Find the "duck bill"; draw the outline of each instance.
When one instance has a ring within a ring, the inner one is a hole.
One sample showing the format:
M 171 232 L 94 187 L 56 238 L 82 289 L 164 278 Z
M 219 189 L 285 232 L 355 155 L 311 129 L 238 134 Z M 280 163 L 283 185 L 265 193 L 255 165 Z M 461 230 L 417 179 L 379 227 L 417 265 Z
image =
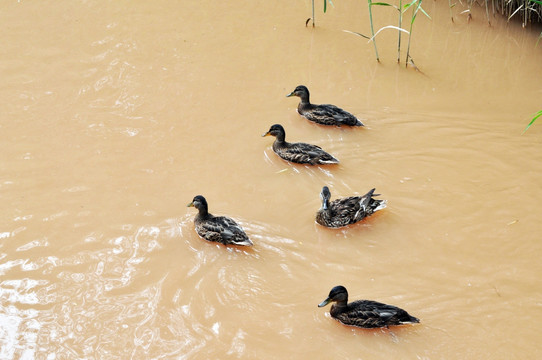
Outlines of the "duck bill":
M 270 134 L 269 130 L 268 132 L 267 132 L 263 134 L 262 133 L 262 137 L 269 136 Z
M 295 94 L 295 91 L 293 91 L 287 95 L 285 96 L 288 97 L 295 96 L 294 92 Z
M 331 300 L 329 297 L 326 299 L 317 306 L 319 307 L 323 307 L 327 305 L 331 302 Z
M 322 199 L 322 204 L 321 206 L 322 210 L 326 211 L 328 208 L 328 202 L 326 198 L 325 197 L 323 192 L 321 192 L 320 195 L 321 201 Z
M 194 206 L 193 202 L 189 202 L 191 203 L 187 204 L 187 207 L 194 207 Z

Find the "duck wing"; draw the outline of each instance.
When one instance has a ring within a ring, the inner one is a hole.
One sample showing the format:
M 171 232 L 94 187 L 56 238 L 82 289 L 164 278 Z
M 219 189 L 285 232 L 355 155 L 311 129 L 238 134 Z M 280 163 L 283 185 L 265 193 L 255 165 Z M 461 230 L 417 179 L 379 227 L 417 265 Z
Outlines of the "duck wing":
M 288 146 L 276 149 L 276 152 L 284 159 L 292 162 L 312 164 L 332 164 L 340 162 L 337 159 L 325 151 L 320 146 L 304 143 L 289 143 Z
M 207 240 L 219 242 L 227 245 L 231 244 L 236 245 L 252 245 L 252 243 L 242 228 L 232 219 L 225 216 L 216 216 L 200 223 L 199 226 L 198 233 Z
M 324 104 L 320 105 L 315 105 L 309 110 L 301 114 L 309 120 L 320 124 L 327 125 L 342 126 L 340 125 L 357 126 L 363 126 L 362 122 L 358 120 L 355 116 L 348 112 L 334 105 L 328 104 Z
M 348 304 L 347 309 L 336 316 L 337 319 L 346 324 L 361 327 L 368 328 L 383 327 L 393 325 L 398 325 L 412 323 L 418 323 L 419 319 L 411 316 L 404 310 L 395 306 L 369 300 L 360 300 Z
M 373 187 L 369 192 L 362 196 L 352 196 L 335 200 L 330 204 L 335 217 L 344 219 L 345 225 L 359 221 L 379 210 L 384 209 L 387 205 L 387 201 L 374 199 L 373 196 L 377 196 L 380 194 L 374 194 L 375 189 Z
M 334 200 L 330 203 L 331 217 L 333 223 L 336 224 L 336 227 L 348 225 L 360 220 L 365 216 L 360 205 L 360 202 L 363 198 L 359 196 L 352 196 Z

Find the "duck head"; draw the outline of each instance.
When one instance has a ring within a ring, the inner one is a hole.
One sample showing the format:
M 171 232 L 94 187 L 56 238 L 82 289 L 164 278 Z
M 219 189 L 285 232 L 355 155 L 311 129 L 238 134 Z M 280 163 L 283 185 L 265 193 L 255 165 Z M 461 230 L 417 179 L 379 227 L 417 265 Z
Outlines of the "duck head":
M 193 198 L 193 200 L 186 206 L 189 207 L 195 207 L 201 213 L 207 213 L 208 209 L 208 205 L 206 200 L 202 195 L 198 195 Z
M 320 194 L 320 197 L 322 201 L 322 208 L 323 210 L 327 210 L 329 206 L 329 201 L 331 197 L 331 194 L 329 188 L 326 186 L 324 186 Z
M 286 96 L 288 97 L 295 96 L 300 97 L 303 102 L 309 102 L 309 95 L 310 95 L 309 91 L 307 87 L 303 85 L 298 85 L 291 93 Z
M 262 135 L 263 136 L 274 136 L 278 138 L 276 139 L 282 140 L 280 139 L 284 140 L 285 135 L 285 131 L 281 124 L 275 124 L 271 126 L 267 132 Z
M 319 307 L 323 307 L 327 305 L 331 302 L 335 302 L 339 304 L 343 304 L 346 305 L 348 298 L 348 293 L 345 287 L 340 285 L 333 288 L 332 288 L 327 298 L 317 306 Z

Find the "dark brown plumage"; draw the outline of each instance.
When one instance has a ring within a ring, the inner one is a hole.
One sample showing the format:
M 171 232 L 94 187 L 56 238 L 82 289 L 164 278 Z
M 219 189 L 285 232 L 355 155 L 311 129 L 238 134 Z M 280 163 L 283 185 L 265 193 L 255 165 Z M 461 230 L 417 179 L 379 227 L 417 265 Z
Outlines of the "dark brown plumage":
M 316 214 L 316 222 L 321 225 L 328 227 L 336 228 L 355 223 L 371 215 L 375 212 L 384 208 L 387 206 L 387 201 L 374 199 L 373 196 L 378 196 L 378 194 L 374 194 L 374 188 L 366 194 L 362 196 L 351 196 L 330 201 L 331 195 L 328 187 L 324 186 L 320 194 L 322 205 Z
M 323 150 L 318 146 L 305 143 L 288 143 L 285 139 L 285 129 L 279 124 L 275 124 L 270 127 L 269 131 L 268 131 L 261 136 L 275 136 L 276 138 L 273 144 L 273 149 L 275 153 L 285 160 L 297 163 L 314 165 L 333 164 L 339 163 L 339 160 Z
M 235 245 L 252 246 L 253 244 L 244 231 L 233 219 L 223 216 L 214 216 L 208 212 L 208 205 L 206 199 L 200 195 L 194 196 L 194 200 L 186 206 L 191 207 L 195 207 L 199 211 L 194 220 L 195 227 L 197 234 L 206 240 L 221 243 L 225 245 Z
M 310 94 L 308 88 L 302 85 L 298 85 L 291 93 L 286 96 L 288 97 L 295 96 L 300 97 L 301 101 L 298 105 L 297 110 L 299 114 L 309 120 L 322 125 L 337 126 L 347 125 L 348 126 L 364 126 L 364 124 L 352 114 L 334 105 L 328 104 L 324 104 L 318 105 L 310 103 Z
M 345 325 L 355 326 L 365 328 L 374 328 L 408 324 L 419 323 L 419 319 L 410 315 L 404 310 L 395 306 L 369 300 L 360 300 L 348 303 L 348 293 L 345 287 L 341 286 L 335 286 L 330 292 L 328 297 L 317 306 L 322 307 L 332 302 L 336 302 L 332 306 L 330 312 L 331 316 Z

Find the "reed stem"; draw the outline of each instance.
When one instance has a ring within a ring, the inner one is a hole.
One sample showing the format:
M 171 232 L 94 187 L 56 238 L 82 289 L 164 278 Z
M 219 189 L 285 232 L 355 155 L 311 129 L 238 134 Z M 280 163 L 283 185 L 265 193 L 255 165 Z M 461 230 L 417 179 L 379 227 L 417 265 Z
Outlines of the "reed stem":
M 523 27 L 525 27 L 527 26 L 528 16 L 528 1 L 530 0 L 525 0 L 524 12 L 524 16 Z
M 378 53 L 376 43 L 373 24 L 372 11 L 372 0 L 368 0 L 369 12 L 370 22 L 372 41 L 375 49 L 375 53 L 377 62 L 380 62 Z
M 398 31 L 398 46 L 397 63 L 400 63 L 400 56 L 401 38 L 401 31 Z M 402 0 L 399 0 L 399 22 L 398 27 L 401 28 L 402 26 Z
M 418 11 L 421 6 L 422 2 L 422 0 L 418 0 L 416 4 L 416 8 L 412 10 L 413 12 L 410 24 L 409 34 L 408 39 L 407 52 L 405 62 L 405 67 L 409 67 L 408 66 L 410 55 L 410 47 L 412 34 L 413 24 L 415 20 Z
M 315 13 L 314 4 L 314 0 L 312 0 L 312 24 L 314 28 L 315 26 Z

